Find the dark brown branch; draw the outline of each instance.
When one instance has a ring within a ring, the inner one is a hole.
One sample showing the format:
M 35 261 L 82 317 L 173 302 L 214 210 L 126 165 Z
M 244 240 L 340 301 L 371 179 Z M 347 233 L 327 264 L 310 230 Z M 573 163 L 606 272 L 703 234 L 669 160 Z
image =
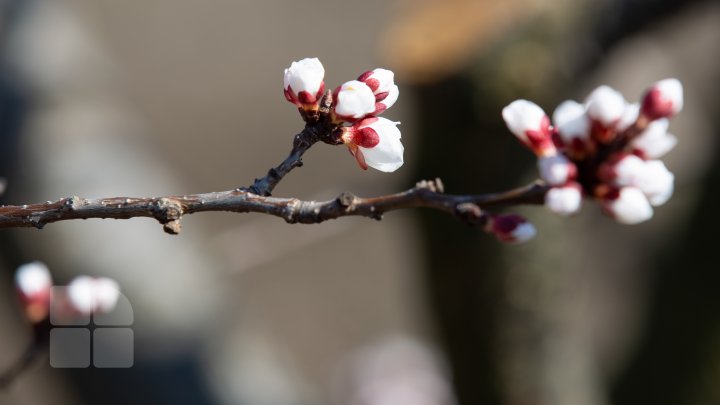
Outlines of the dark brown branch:
M 76 197 L 64 198 L 54 202 L 21 206 L 0 206 L 0 228 L 32 227 L 41 228 L 50 223 L 68 220 L 98 218 L 127 219 L 137 217 L 153 217 L 163 225 L 166 232 L 176 235 L 180 230 L 180 220 L 183 215 L 207 211 L 223 211 L 243 213 L 260 213 L 280 217 L 289 223 L 312 224 L 347 216 L 361 216 L 378 219 L 386 212 L 402 209 L 424 207 L 438 210 L 454 215 L 467 222 L 482 221 L 480 209 L 529 204 L 542 204 L 548 187 L 540 183 L 535 183 L 528 186 L 503 193 L 474 195 L 454 195 L 444 194 L 439 180 L 419 182 L 414 188 L 395 194 L 369 198 L 361 198 L 345 192 L 333 200 L 321 202 L 263 196 L 241 189 L 192 195 L 149 198 L 122 197 L 91 199 Z

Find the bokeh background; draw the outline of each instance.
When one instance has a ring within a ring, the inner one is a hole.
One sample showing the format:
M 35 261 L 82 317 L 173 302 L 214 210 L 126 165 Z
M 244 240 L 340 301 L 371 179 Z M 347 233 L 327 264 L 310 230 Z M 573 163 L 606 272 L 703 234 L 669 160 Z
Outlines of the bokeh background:
M 504 128 L 499 111 L 514 98 L 532 99 L 550 111 L 564 98 L 583 99 L 595 85 L 610 84 L 635 101 L 652 81 L 676 76 L 685 84 L 686 108 L 670 126 L 681 142 L 665 161 L 677 178 L 675 197 L 648 223 L 631 227 L 615 224 L 589 203 L 576 218 L 559 218 L 538 207 L 518 208 L 538 226 L 539 237 L 523 246 L 507 246 L 440 213 L 412 211 L 390 213 L 380 222 L 349 218 L 314 226 L 288 225 L 276 218 L 208 212 L 183 218 L 183 234 L 169 237 L 153 220 L 95 220 L 54 224 L 43 230 L 5 230 L 0 233 L 0 369 L 17 359 L 31 335 L 19 312 L 12 285 L 13 269 L 26 261 L 43 260 L 61 285 L 79 273 L 115 277 L 134 306 L 135 367 L 121 370 L 53 370 L 44 355 L 0 397 L 0 404 L 58 404 L 441 405 L 494 404 L 531 405 L 720 404 L 720 275 L 715 241 L 720 220 L 720 5 L 717 1 L 643 0 L 525 0 L 265 1 L 231 0 L 1 0 L 0 5 L 0 173 L 8 181 L 3 203 L 38 202 L 68 196 L 150 196 L 224 190 L 247 184 L 284 158 L 302 121 L 282 96 L 282 71 L 291 61 L 316 56 L 324 63 L 330 88 L 379 65 L 395 70 L 402 98 L 385 116 L 401 122 L 407 162 L 397 173 L 362 172 L 344 149 L 318 144 L 276 190 L 275 195 L 328 200 L 343 190 L 370 196 L 401 190 L 424 178 L 442 177 L 448 192 L 469 194 L 509 189 L 535 179 L 534 159 Z

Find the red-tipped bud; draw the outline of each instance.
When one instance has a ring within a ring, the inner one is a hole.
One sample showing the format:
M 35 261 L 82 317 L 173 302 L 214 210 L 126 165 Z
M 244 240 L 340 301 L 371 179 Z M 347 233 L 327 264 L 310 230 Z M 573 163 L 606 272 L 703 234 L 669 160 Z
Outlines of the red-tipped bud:
M 683 87 L 679 80 L 672 78 L 659 81 L 652 85 L 643 98 L 641 108 L 641 114 L 651 121 L 662 118 L 670 118 L 677 114 L 683 107 Z
M 525 242 L 533 238 L 536 234 L 536 229 L 528 220 L 523 217 L 518 215 L 511 214 L 509 215 L 495 215 L 490 217 L 486 226 L 486 230 L 490 233 L 494 234 L 500 241 L 511 243 L 520 243 Z
M 549 119 L 542 109 L 534 103 L 526 100 L 516 100 L 504 108 L 502 112 L 503 119 L 509 129 L 516 137 L 539 157 L 555 155 L 557 152 L 552 137 L 552 132 Z

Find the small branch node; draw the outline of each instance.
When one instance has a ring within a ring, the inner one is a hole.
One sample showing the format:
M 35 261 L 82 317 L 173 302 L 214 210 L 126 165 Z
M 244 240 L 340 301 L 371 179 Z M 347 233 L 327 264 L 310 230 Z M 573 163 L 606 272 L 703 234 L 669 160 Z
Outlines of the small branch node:
M 337 201 L 339 205 L 346 208 L 352 206 L 358 198 L 353 194 L 348 192 L 343 192 L 337 197 L 336 201 Z

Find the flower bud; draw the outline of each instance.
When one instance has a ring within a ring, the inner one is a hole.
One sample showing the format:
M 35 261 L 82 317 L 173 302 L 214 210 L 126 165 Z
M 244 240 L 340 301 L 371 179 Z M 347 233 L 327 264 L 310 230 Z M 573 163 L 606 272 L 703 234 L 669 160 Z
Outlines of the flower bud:
M 359 121 L 350 127 L 344 127 L 341 138 L 348 147 L 360 166 L 365 170 L 368 166 L 384 172 L 393 172 L 402 166 L 404 149 L 401 140 L 401 133 L 397 127 L 398 123 L 379 117 L 370 117 Z
M 569 155 L 578 158 L 584 157 L 587 152 L 592 147 L 590 137 L 590 120 L 586 113 L 585 107 L 581 104 L 571 100 L 567 100 L 560 104 L 555 110 L 553 114 L 553 121 L 561 141 Z
M 669 118 L 677 114 L 683 108 L 683 87 L 679 80 L 672 78 L 659 81 L 652 85 L 643 98 L 641 109 L 642 115 L 651 121 L 662 118 Z
M 545 206 L 551 211 L 565 216 L 577 213 L 580 210 L 582 202 L 582 186 L 574 181 L 563 186 L 550 188 L 545 196 Z
M 509 215 L 495 215 L 490 217 L 486 226 L 486 230 L 490 233 L 494 234 L 500 241 L 511 243 L 520 243 L 525 242 L 533 238 L 536 234 L 536 230 L 534 226 L 523 217 L 518 215 L 511 214 Z
M 370 88 L 365 83 L 355 80 L 344 83 L 334 91 L 334 113 L 336 121 L 343 121 L 354 122 L 365 117 L 375 111 L 375 96 Z
M 562 185 L 573 179 L 577 176 L 577 169 L 576 165 L 561 154 L 539 158 L 537 162 L 540 175 L 540 177 L 550 185 Z
M 674 135 L 667 133 L 669 122 L 667 119 L 659 119 L 651 122 L 643 132 L 631 141 L 630 145 L 634 148 L 634 152 L 644 158 L 649 159 L 656 159 L 663 156 L 675 147 L 677 143 L 677 139 Z
M 587 113 L 590 118 L 596 121 L 605 128 L 614 128 L 622 117 L 625 111 L 626 103 L 622 94 L 608 86 L 603 85 L 596 88 L 588 97 L 586 101 Z
M 658 160 L 646 161 L 643 173 L 636 186 L 643 192 L 648 199 L 651 205 L 656 206 L 662 205 L 668 201 L 674 192 L 674 174 L 668 170 L 664 163 Z
M 21 265 L 17 270 L 15 278 L 15 284 L 24 308 L 25 315 L 33 324 L 41 321 L 47 317 L 49 309 L 50 292 L 52 287 L 52 279 L 48 268 L 42 263 L 37 261 Z
M 324 80 L 325 70 L 318 58 L 306 58 L 296 62 L 293 62 L 289 68 L 285 69 L 284 76 L 284 92 L 286 99 L 290 102 L 307 111 L 318 109 L 318 103 L 325 89 Z
M 381 113 L 392 106 L 397 101 L 399 94 L 399 90 L 398 86 L 394 84 L 394 73 L 390 70 L 379 68 L 364 73 L 357 79 L 369 86 L 375 96 L 376 106 L 373 114 L 376 115 Z
M 516 100 L 504 108 L 502 112 L 503 119 L 511 132 L 524 144 L 529 148 L 538 156 L 549 156 L 556 154 L 556 149 L 553 143 L 549 119 L 542 109 L 534 103 L 526 100 Z
M 633 187 L 624 187 L 619 189 L 613 189 L 605 194 L 602 198 L 601 204 L 605 213 L 617 220 L 619 222 L 625 224 L 636 224 L 650 219 L 653 215 L 653 209 L 642 191 Z

